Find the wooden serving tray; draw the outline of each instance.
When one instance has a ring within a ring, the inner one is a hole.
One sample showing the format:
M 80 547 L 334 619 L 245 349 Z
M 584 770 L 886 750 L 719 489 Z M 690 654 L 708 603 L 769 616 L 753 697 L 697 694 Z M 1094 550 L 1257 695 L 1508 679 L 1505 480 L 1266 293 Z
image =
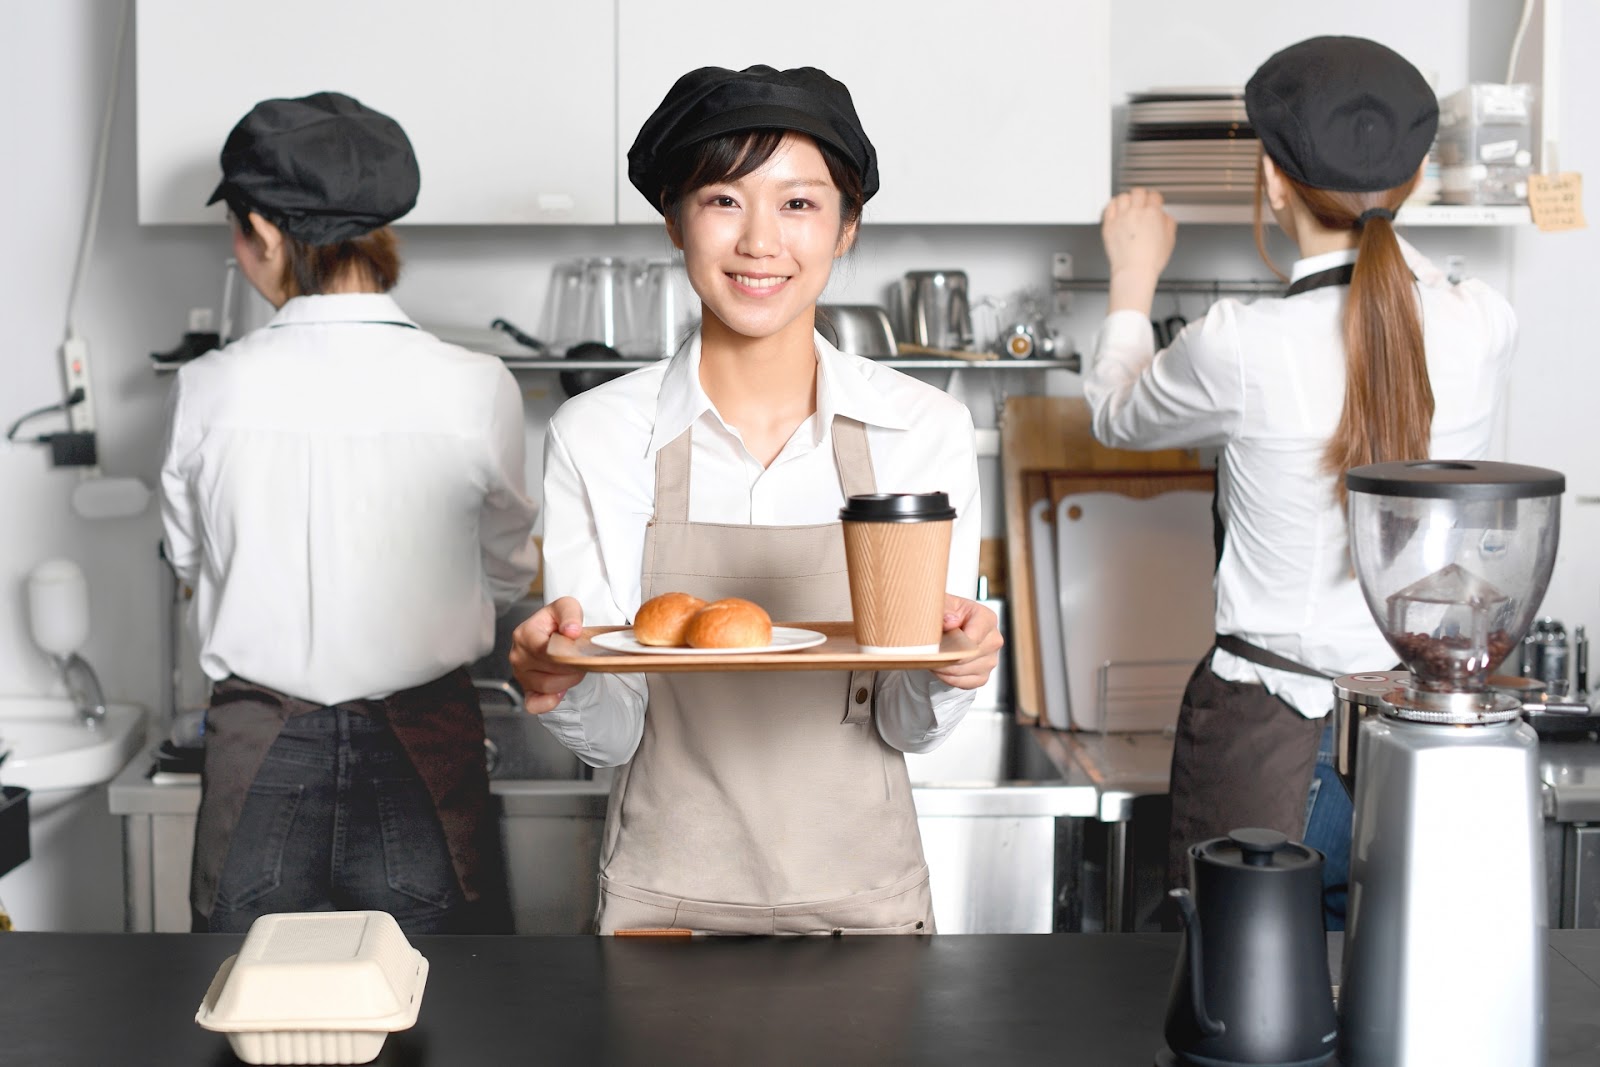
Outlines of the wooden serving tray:
M 828 640 L 814 647 L 787 652 L 713 654 L 689 656 L 613 652 L 593 645 L 592 635 L 631 628 L 624 626 L 587 627 L 576 641 L 558 633 L 551 636 L 547 653 L 554 662 L 590 672 L 611 673 L 671 673 L 749 671 L 823 671 L 935 669 L 973 657 L 979 647 L 959 629 L 945 632 L 938 652 L 904 656 L 874 655 L 862 652 L 856 640 L 852 621 L 779 623 L 825 633 Z

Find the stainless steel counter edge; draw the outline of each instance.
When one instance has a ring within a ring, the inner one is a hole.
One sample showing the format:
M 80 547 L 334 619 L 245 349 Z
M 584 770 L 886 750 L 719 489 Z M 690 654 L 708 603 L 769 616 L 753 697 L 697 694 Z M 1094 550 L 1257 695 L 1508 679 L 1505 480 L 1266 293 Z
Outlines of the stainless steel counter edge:
M 1096 791 L 1090 782 L 1009 782 L 1003 783 L 951 783 L 914 785 L 912 791 L 917 814 L 923 818 L 952 817 L 963 818 L 1092 817 L 1097 809 Z M 605 783 L 594 781 L 564 782 L 513 780 L 492 783 L 493 792 L 500 798 L 505 815 L 604 815 L 608 789 Z
M 1544 794 L 1546 816 L 1563 823 L 1600 821 L 1600 745 L 1592 742 L 1542 742 L 1539 753 L 1539 771 Z
M 1098 790 L 1082 771 L 1069 764 L 1061 781 L 961 782 L 913 785 L 913 798 L 919 817 L 1094 817 L 1098 809 Z M 491 791 L 500 798 L 505 815 L 527 815 L 591 817 L 603 816 L 609 787 L 606 781 L 534 780 L 492 780 Z M 152 758 L 147 752 L 134 759 L 109 785 L 109 806 L 112 814 L 193 814 L 198 808 L 199 788 L 197 781 L 155 785 L 147 777 Z

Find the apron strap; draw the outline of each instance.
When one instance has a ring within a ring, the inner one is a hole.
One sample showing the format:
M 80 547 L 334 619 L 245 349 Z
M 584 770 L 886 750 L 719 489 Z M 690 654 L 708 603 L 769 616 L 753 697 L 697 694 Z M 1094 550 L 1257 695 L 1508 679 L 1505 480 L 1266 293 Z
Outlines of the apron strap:
M 836 414 L 831 425 L 835 461 L 844 497 L 876 493 L 877 487 L 865 427 L 860 421 Z
M 692 426 L 659 450 L 656 457 L 655 522 L 688 523 L 692 437 Z
M 1216 634 L 1214 647 L 1259 666 L 1304 676 L 1328 679 L 1332 679 L 1335 675 L 1313 668 L 1244 640 L 1236 635 L 1228 634 Z

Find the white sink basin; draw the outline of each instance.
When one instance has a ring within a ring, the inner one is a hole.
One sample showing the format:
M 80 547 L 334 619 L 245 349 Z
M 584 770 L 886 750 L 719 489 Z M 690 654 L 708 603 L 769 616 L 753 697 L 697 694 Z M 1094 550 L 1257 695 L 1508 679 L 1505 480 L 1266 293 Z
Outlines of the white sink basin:
M 10 749 L 10 754 L 0 766 L 0 784 L 22 786 L 33 791 L 29 809 L 35 814 L 53 807 L 81 791 L 110 781 L 144 744 L 145 709 L 131 704 L 109 704 L 104 721 L 95 730 L 84 726 L 75 707 L 65 699 L 0 699 L 0 751 Z

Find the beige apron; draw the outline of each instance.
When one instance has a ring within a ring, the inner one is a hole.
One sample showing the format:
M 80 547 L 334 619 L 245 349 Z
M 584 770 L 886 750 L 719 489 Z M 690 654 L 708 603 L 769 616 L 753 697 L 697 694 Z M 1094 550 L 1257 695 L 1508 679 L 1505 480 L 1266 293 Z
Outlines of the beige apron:
M 735 934 L 931 933 L 934 929 L 928 879 L 904 757 L 881 739 L 872 718 L 873 674 L 866 672 L 734 672 L 648 675 L 648 703 L 641 742 L 611 790 L 601 864 L 598 930 L 669 928 Z M 679 590 L 710 600 L 734 595 L 754 600 L 779 621 L 848 620 L 850 605 L 842 535 L 838 522 L 798 526 L 731 525 L 688 522 L 691 430 L 687 430 L 657 454 L 655 512 L 644 541 L 643 597 Z M 876 491 L 863 424 L 836 416 L 832 428 L 834 457 L 845 496 Z

